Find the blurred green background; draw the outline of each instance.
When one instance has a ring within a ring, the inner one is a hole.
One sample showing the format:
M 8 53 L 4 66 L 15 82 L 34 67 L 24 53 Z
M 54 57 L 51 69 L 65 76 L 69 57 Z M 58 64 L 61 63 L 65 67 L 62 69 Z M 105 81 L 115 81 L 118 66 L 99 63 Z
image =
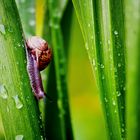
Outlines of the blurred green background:
M 105 124 L 101 107 L 99 99 L 99 96 L 95 80 L 92 73 L 91 66 L 90 66 L 87 54 L 84 44 L 84 42 L 80 28 L 80 27 L 75 14 L 74 9 L 73 9 L 71 15 L 72 13 L 72 17 L 70 20 L 72 21 L 67 21 L 65 22 L 70 23 L 70 29 L 68 33 L 69 38 L 68 41 L 69 41 L 68 46 L 64 46 L 69 48 L 68 55 L 68 74 L 67 78 L 69 93 L 70 107 L 72 122 L 74 136 L 75 140 L 106 140 L 105 128 Z M 36 13 L 37 21 L 37 29 L 36 31 L 37 35 L 41 35 L 44 11 L 43 10 L 45 2 L 44 0 L 38 0 L 37 3 L 37 15 Z M 0 140 L 4 139 L 3 133 L 3 129 L 1 120 L 1 116 L 0 119 Z

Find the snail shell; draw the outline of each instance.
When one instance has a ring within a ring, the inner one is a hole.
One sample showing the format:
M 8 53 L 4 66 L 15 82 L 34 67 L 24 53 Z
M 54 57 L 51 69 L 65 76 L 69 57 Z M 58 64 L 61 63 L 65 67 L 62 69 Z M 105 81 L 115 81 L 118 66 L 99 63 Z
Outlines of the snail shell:
M 45 69 L 47 67 L 51 60 L 52 56 L 52 52 L 50 48 L 48 48 L 48 43 L 43 39 L 37 36 L 34 36 L 30 37 L 27 41 L 27 47 L 31 53 L 32 54 L 34 55 L 37 62 L 38 69 L 41 71 Z

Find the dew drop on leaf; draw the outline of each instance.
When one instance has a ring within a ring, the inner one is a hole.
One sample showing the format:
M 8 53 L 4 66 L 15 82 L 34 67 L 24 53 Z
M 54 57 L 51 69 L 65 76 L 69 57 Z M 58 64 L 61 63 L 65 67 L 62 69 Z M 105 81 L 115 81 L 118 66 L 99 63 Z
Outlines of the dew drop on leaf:
M 17 109 L 21 109 L 23 106 L 23 105 L 18 96 L 19 95 L 15 95 L 14 97 L 13 95 L 13 98 L 15 102 L 16 107 Z
M 118 52 L 118 56 L 121 56 L 120 52 L 119 54 Z
M 125 131 L 123 127 L 121 131 L 124 132 Z
M 121 96 L 121 92 L 117 91 L 117 95 L 118 97 Z
M 43 140 L 43 136 L 41 134 L 41 140 Z
M 4 36 L 6 34 L 5 27 L 3 24 L 0 24 L 0 31 Z
M 34 20 L 30 20 L 29 23 L 30 26 L 34 26 L 35 25 L 35 21 Z
M 117 35 L 118 35 L 118 33 L 115 29 L 114 34 Z
M 106 41 L 108 42 L 108 45 L 110 45 L 110 40 Z
M 105 78 L 103 74 L 102 79 L 103 81 Z
M 121 67 L 121 63 L 118 63 L 118 67 Z
M 107 104 L 108 100 L 108 99 L 105 97 L 104 99 Z
M 23 137 L 25 136 L 21 135 L 16 135 L 15 138 L 15 140 L 23 140 Z
M 89 49 L 88 43 L 85 43 L 85 46 L 88 51 Z
M 102 64 L 100 65 L 103 70 L 104 68 L 104 64 Z
M 113 104 L 115 107 L 116 103 L 115 100 L 113 100 Z
M 0 85 L 0 97 L 4 99 L 7 99 L 8 97 L 7 91 L 5 86 L 1 84 Z

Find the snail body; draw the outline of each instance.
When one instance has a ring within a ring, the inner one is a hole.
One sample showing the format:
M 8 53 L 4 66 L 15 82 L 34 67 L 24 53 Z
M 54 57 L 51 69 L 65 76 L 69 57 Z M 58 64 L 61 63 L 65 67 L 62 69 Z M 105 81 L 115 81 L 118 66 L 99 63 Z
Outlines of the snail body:
M 36 96 L 37 99 L 41 99 L 42 98 L 46 95 L 44 91 L 41 77 L 40 72 L 42 70 L 46 68 L 50 62 L 51 60 L 52 54 L 51 49 L 48 48 L 48 43 L 44 40 L 41 38 L 37 36 L 34 36 L 30 38 L 26 41 L 26 47 L 27 63 L 27 69 L 30 80 L 30 83 L 35 96 Z

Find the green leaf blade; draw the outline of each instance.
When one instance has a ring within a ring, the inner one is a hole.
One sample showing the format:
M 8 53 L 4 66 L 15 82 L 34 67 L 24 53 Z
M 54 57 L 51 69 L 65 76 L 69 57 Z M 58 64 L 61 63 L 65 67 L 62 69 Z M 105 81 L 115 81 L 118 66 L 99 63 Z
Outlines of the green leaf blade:
M 35 101 L 31 88 L 28 75 L 27 73 L 26 66 L 27 65 L 25 52 L 23 34 L 16 6 L 14 1 L 4 0 L 0 0 L 0 13 L 1 19 L 0 24 L 4 25 L 5 32 L 0 32 L 0 73 L 1 77 L 0 82 L 0 110 L 2 118 L 4 128 L 5 136 L 6 139 L 15 139 L 16 137 L 21 138 L 33 140 L 34 139 L 41 139 L 42 136 L 40 120 L 39 119 L 39 112 L 36 101 Z
M 62 17 L 68 1 L 66 0 L 62 1 L 59 0 L 55 1 L 48 1 L 48 5 L 50 29 L 48 36 L 51 36 L 49 41 L 53 49 L 53 58 L 52 63 L 50 67 L 49 77 L 50 83 L 48 83 L 48 87 L 47 91 L 50 96 L 53 97 L 53 101 L 54 100 L 52 104 L 48 102 L 47 101 L 46 110 L 46 123 L 48 126 L 46 125 L 46 132 L 47 138 L 63 140 L 69 139 L 72 140 L 73 138 L 71 123 L 68 99 L 68 94 L 66 78 L 66 57 L 64 52 L 63 37 L 61 29 L 61 19 Z M 55 121 L 53 123 L 49 123 L 53 121 Z M 53 106 L 53 110 L 52 112 L 52 108 Z M 53 88 L 53 89 L 50 88 L 54 87 Z M 53 94 L 53 95 L 50 94 L 54 93 Z
M 100 1 L 95 0 L 91 1 L 83 1 L 85 0 L 79 1 L 73 0 L 73 1 L 81 27 L 86 44 L 86 46 L 89 57 L 97 82 L 100 92 L 101 99 L 105 115 L 108 132 L 110 139 L 118 140 L 125 137 L 125 129 L 124 112 L 125 104 L 124 99 L 125 95 L 125 91 L 121 89 L 125 87 L 125 48 L 123 39 L 124 39 L 123 32 L 124 34 L 124 25 L 116 24 L 117 20 L 122 21 L 123 19 L 122 5 L 121 1 L 116 2 L 100 0 Z M 115 15 L 118 11 L 121 16 L 119 17 Z M 121 52 L 121 56 L 118 56 L 119 52 Z M 115 8 L 115 10 L 112 10 L 113 5 Z M 121 60 L 121 66 L 118 64 Z M 120 5 L 121 9 L 116 6 Z M 118 47 L 119 42 L 121 47 Z M 117 34 L 119 30 L 120 34 Z M 115 29 L 117 32 L 114 31 L 114 27 Z M 120 81 L 122 82 L 120 85 Z

